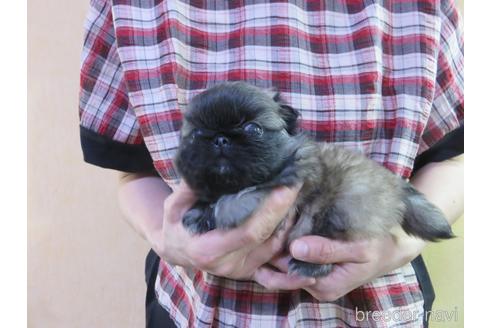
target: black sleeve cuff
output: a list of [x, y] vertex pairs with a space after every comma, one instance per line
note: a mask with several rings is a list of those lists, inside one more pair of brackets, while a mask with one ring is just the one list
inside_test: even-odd
[[151, 172], [155, 171], [151, 157], [145, 145], [144, 144], [136, 145], [122, 143], [103, 136], [80, 125], [80, 138], [84, 161], [91, 164], [102, 167], [132, 173]]
[[462, 154], [463, 154], [464, 150], [464, 127], [463, 125], [458, 128], [447, 134], [441, 140], [418, 156], [415, 160], [414, 166], [413, 173], [415, 173], [421, 168], [427, 164], [433, 162], [440, 162]]

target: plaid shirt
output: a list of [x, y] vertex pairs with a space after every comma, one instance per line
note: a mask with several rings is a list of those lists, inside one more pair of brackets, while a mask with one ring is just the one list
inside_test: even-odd
[[[119, 151], [121, 161], [131, 163], [142, 154], [141, 148], [144, 144], [159, 174], [172, 187], [178, 179], [172, 161], [178, 143], [183, 109], [190, 98], [217, 83], [229, 80], [243, 80], [261, 87], [276, 87], [287, 101], [302, 113], [301, 128], [317, 140], [337, 143], [363, 153], [404, 178], [410, 177], [415, 157], [463, 123], [463, 39], [460, 19], [452, 0], [433, 1], [429, 0], [272, 1], [234, 0], [227, 1], [179, 0], [92, 0], [85, 26], [86, 32], [82, 57], [80, 103], [80, 122], [83, 135], [99, 142], [93, 148], [100, 158], [89, 161], [102, 166], [135, 171], [137, 166], [114, 165], [104, 159]], [[160, 302], [179, 327], [292, 327], [300, 325], [308, 327], [417, 327], [422, 325], [423, 297], [414, 271], [409, 264], [354, 290], [335, 302], [319, 302], [304, 291], [268, 291], [254, 282], [229, 280], [198, 271], [188, 270], [161, 262], [156, 291]], [[358, 320], [356, 309], [362, 311], [385, 311], [394, 315], [383, 320]], [[97, 148], [113, 143], [111, 151]]]

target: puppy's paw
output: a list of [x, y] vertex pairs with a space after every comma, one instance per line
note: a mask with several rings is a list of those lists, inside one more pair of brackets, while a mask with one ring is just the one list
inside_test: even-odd
[[216, 224], [219, 229], [230, 229], [238, 226], [243, 223], [246, 219], [250, 217], [259, 206], [266, 194], [266, 190], [258, 190], [253, 186], [242, 191], [237, 194], [225, 195], [221, 197], [215, 205], [214, 212], [214, 216], [216, 220]]
[[182, 218], [182, 222], [185, 228], [192, 234], [201, 234], [209, 231], [215, 229], [215, 221], [212, 215], [208, 214], [206, 209], [200, 208], [193, 208], [186, 212]]
[[295, 259], [291, 259], [289, 262], [289, 268], [288, 273], [295, 273], [302, 276], [313, 277], [322, 277], [327, 275], [331, 272], [333, 265], [331, 264], [318, 264], [310, 263], [302, 261]]

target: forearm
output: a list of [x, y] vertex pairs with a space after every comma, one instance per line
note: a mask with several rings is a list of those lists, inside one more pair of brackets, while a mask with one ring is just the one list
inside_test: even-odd
[[118, 196], [120, 207], [127, 221], [141, 236], [150, 241], [149, 237], [156, 231], [161, 229], [163, 217], [163, 208], [164, 200], [171, 194], [171, 190], [160, 177], [142, 174], [122, 174], [120, 177], [120, 182], [118, 190]]
[[415, 176], [410, 181], [415, 188], [421, 192], [435, 205], [443, 211], [450, 224], [452, 224], [463, 214], [464, 204], [463, 195], [464, 197], [464, 155], [461, 155], [442, 162], [430, 163], [421, 168]]

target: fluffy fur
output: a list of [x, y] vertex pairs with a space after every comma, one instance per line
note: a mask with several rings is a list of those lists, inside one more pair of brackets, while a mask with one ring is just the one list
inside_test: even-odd
[[[314, 142], [301, 134], [297, 133], [296, 124], [298, 112], [283, 102], [278, 93], [265, 91], [243, 82], [230, 82], [215, 86], [192, 99], [185, 114], [181, 141], [175, 163], [181, 175], [197, 194], [200, 200], [183, 218], [184, 225], [193, 233], [202, 233], [215, 228], [226, 229], [236, 227], [251, 216], [271, 189], [280, 185], [291, 186], [302, 181], [303, 185], [296, 202], [299, 218], [289, 235], [289, 242], [303, 235], [318, 235], [340, 240], [353, 240], [359, 238], [372, 238], [389, 234], [394, 227], [400, 226], [409, 234], [431, 241], [452, 237], [452, 232], [442, 212], [409, 184], [381, 166], [362, 155], [332, 144]], [[323, 276], [330, 272], [332, 266], [306, 263], [293, 259], [290, 264], [289, 271], [308, 276]]]

